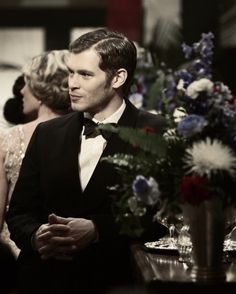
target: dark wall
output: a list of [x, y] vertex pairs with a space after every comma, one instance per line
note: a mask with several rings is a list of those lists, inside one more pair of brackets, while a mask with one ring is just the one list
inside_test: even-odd
[[214, 33], [215, 36], [214, 41], [215, 46], [214, 51], [214, 62], [213, 66], [215, 78], [223, 81], [227, 85], [236, 96], [236, 80], [235, 76], [236, 58], [236, 47], [225, 48], [221, 47], [219, 36], [221, 31], [220, 16], [224, 13], [225, 9], [230, 9], [231, 5], [235, 5], [235, 1], [229, 0], [224, 0], [224, 2], [221, 0], [182, 0], [182, 8], [183, 40], [188, 44], [192, 44], [200, 39], [201, 33], [210, 31]]
[[210, 31], [214, 33], [215, 37], [215, 44], [218, 45], [219, 21], [220, 12], [219, 5], [219, 0], [182, 0], [182, 12], [183, 38], [185, 42], [190, 44], [200, 39], [201, 33], [205, 32], [206, 33]]

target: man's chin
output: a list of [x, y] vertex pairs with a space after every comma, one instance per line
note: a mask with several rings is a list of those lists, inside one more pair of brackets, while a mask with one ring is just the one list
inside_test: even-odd
[[81, 112], [86, 111], [86, 107], [84, 107], [76, 103], [73, 103], [72, 101], [71, 106], [72, 110], [75, 111]]

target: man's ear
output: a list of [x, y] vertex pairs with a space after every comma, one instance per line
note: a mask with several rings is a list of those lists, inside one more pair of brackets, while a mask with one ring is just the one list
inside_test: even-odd
[[126, 69], [122, 68], [121, 68], [117, 70], [115, 76], [113, 78], [112, 85], [113, 83], [113, 88], [117, 89], [118, 88], [122, 86], [125, 82], [127, 78], [128, 74]]

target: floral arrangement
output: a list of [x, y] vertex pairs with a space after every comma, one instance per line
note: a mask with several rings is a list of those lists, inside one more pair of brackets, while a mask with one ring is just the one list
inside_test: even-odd
[[236, 108], [235, 102], [228, 87], [220, 81], [213, 81], [212, 72], [213, 48], [213, 33], [203, 34], [200, 41], [189, 46], [183, 43], [182, 47], [185, 57], [188, 61], [183, 68], [173, 71], [166, 71], [161, 78], [163, 87], [156, 97], [156, 111], [162, 113], [166, 118], [168, 127], [163, 136], [155, 134], [152, 129], [148, 127], [143, 130], [137, 130], [126, 128], [117, 128], [110, 127], [110, 131], [117, 132], [120, 137], [138, 148], [138, 154], [134, 156], [126, 154], [119, 154], [103, 159], [114, 165], [122, 177], [123, 186], [112, 187], [114, 191], [119, 192], [121, 196], [114, 201], [114, 212], [121, 227], [121, 232], [129, 235], [138, 236], [144, 231], [142, 220], [148, 215], [152, 215], [152, 220], [167, 217], [172, 218], [181, 212], [184, 202], [197, 207], [204, 201], [216, 197], [221, 198], [224, 206], [232, 206], [236, 204], [235, 188], [236, 180]]

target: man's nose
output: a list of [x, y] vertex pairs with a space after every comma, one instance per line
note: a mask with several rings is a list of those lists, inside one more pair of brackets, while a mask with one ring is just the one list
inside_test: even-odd
[[78, 85], [80, 85], [78, 77], [75, 75], [73, 77], [69, 77], [68, 81], [68, 85], [70, 90], [75, 89], [81, 87]]

